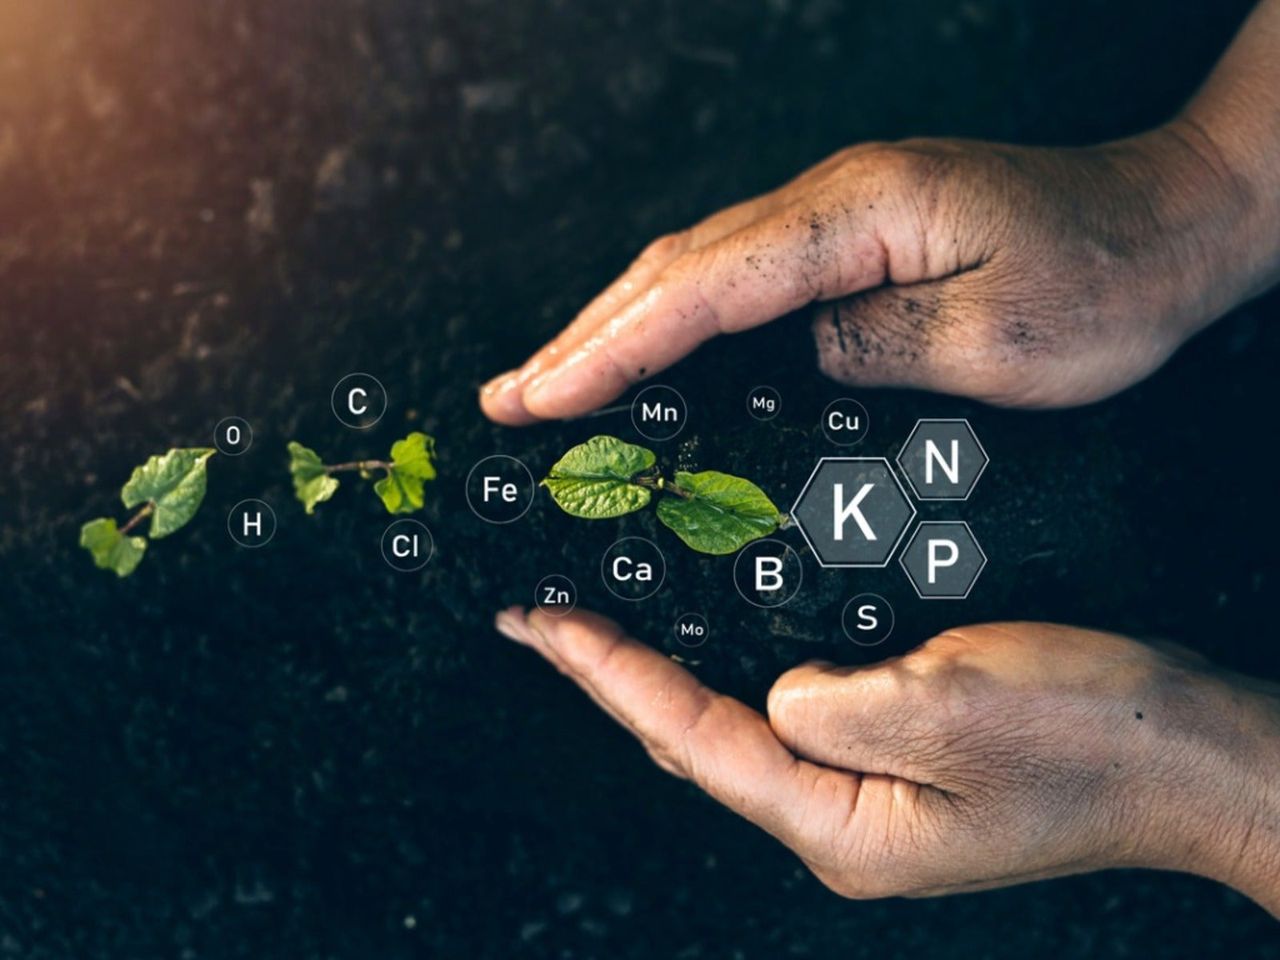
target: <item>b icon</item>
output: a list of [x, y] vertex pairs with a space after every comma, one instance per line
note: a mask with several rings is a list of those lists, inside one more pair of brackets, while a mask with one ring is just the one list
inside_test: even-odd
[[803, 576], [803, 566], [799, 556], [793, 548], [779, 539], [765, 538], [748, 544], [738, 553], [733, 570], [734, 581], [739, 593], [747, 602], [759, 607], [776, 607], [787, 603], [799, 589]]

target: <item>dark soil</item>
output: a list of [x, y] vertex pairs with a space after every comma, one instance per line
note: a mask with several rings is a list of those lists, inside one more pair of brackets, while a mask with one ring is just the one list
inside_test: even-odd
[[[680, 611], [704, 611], [714, 631], [695, 668], [707, 681], [758, 704], [777, 673], [813, 655], [851, 661], [900, 653], [955, 621], [1042, 617], [1176, 639], [1240, 670], [1276, 677], [1274, 519], [1265, 443], [1270, 442], [1280, 297], [1253, 302], [1198, 339], [1153, 379], [1109, 403], [1076, 412], [1023, 415], [907, 393], [864, 393], [873, 425], [861, 451], [893, 454], [918, 416], [970, 416], [993, 461], [970, 502], [924, 513], [970, 520], [991, 561], [968, 602], [917, 602], [898, 568], [854, 574], [808, 568], [801, 596], [779, 613], [749, 608], [733, 591], [730, 560], [693, 556], [647, 513], [616, 522], [573, 522], [541, 497], [519, 524], [491, 527], [466, 509], [462, 478], [481, 456], [508, 452], [541, 472], [569, 445], [600, 431], [634, 437], [625, 413], [513, 432], [482, 421], [473, 396], [482, 380], [522, 359], [654, 236], [780, 181], [849, 141], [929, 133], [1081, 143], [1157, 123], [1191, 92], [1250, 4], [966, 2], [563, 3], [94, 0], [11, 5], [0, 12], [0, 794], [0, 955], [28, 957], [975, 957], [1280, 956], [1274, 923], [1237, 894], [1189, 877], [1114, 872], [938, 901], [847, 903], [824, 890], [785, 849], [660, 771], [564, 680], [491, 631], [492, 614], [556, 571], [576, 580], [583, 604], [616, 614], [640, 636], [674, 651], [671, 627]], [[816, 376], [804, 317], [709, 346], [662, 378], [687, 397], [692, 422], [678, 441], [657, 446], [667, 464], [741, 472], [788, 506], [826, 445], [817, 413], [842, 390]], [[126, 582], [94, 569], [76, 545], [79, 524], [100, 513], [123, 517], [117, 490], [135, 464], [173, 445], [203, 444], [226, 415], [249, 418], [257, 437], [247, 456], [214, 459], [207, 502], [190, 527], [157, 544]], [[409, 427], [438, 436], [442, 468], [425, 510], [438, 553], [421, 574], [392, 573], [377, 551], [386, 514], [354, 480], [309, 519], [291, 497], [282, 449], [294, 437], [340, 460], [379, 454]], [[670, 579], [659, 596], [635, 606], [611, 601], [596, 573], [600, 552], [623, 531], [651, 536], [666, 550]], [[352, 369], [377, 374], [392, 396], [388, 416], [367, 435], [342, 428], [329, 411], [330, 387]], [[865, 589], [886, 595], [898, 610], [898, 629], [882, 649], [854, 649], [838, 630], [842, 602]], [[224, 532], [227, 509], [249, 495], [275, 504], [281, 528], [266, 550], [237, 550]], [[745, 393], [761, 382], [782, 392], [784, 413], [768, 424], [746, 416]]]

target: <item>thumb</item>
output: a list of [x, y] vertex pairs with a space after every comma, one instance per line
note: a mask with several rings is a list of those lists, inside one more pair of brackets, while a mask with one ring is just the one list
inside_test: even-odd
[[951, 277], [902, 286], [885, 286], [820, 306], [815, 312], [812, 328], [821, 371], [838, 382], [866, 387], [905, 387], [968, 397], [996, 404], [1013, 405], [1024, 401], [1019, 394], [1027, 378], [1021, 374], [1036, 345], [1026, 342], [1036, 328], [1019, 320], [1021, 308], [1016, 298], [1006, 295], [1001, 277], [991, 265], [983, 265]]
[[767, 702], [768, 720], [776, 737], [798, 756], [831, 767], [899, 778], [922, 784], [937, 784], [939, 771], [929, 758], [938, 756], [938, 742], [946, 727], [939, 713], [931, 672], [911, 656], [866, 667], [837, 666], [820, 662], [805, 663], [781, 675], [771, 689]]

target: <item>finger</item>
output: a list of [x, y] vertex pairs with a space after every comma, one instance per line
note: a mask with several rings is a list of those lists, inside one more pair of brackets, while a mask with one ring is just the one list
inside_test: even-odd
[[522, 394], [528, 382], [569, 353], [598, 326], [602, 319], [619, 309], [631, 300], [637, 290], [645, 287], [659, 271], [688, 248], [690, 236], [687, 231], [661, 237], [652, 243], [630, 264], [628, 268], [591, 302], [555, 337], [518, 368], [495, 377], [482, 387], [480, 401], [483, 412], [495, 421], [513, 426], [525, 425], [538, 420], [524, 408]]
[[522, 399], [527, 412], [543, 419], [570, 417], [585, 413], [617, 397], [632, 384], [673, 364], [714, 335], [741, 331], [769, 321], [816, 300], [826, 300], [882, 283], [888, 273], [887, 255], [871, 221], [862, 222], [826, 205], [794, 204], [711, 244], [677, 258], [625, 307], [605, 321], [571, 353], [527, 383]]
[[767, 703], [768, 720], [774, 733], [787, 748], [799, 756], [829, 766], [900, 778], [922, 784], [936, 784], [939, 772], [931, 765], [933, 739], [947, 726], [938, 709], [934, 677], [914, 654], [866, 667], [837, 666], [819, 662], [803, 664], [780, 676], [770, 691]]
[[859, 798], [860, 778], [854, 774], [824, 769], [797, 759], [779, 742], [763, 717], [736, 700], [712, 691], [667, 657], [624, 636], [617, 624], [597, 615], [579, 611], [557, 619], [535, 611], [526, 621], [517, 607], [505, 612], [505, 627], [519, 635], [515, 637], [558, 665], [671, 769], [694, 781], [714, 798], [764, 828], [803, 855], [815, 838], [829, 838], [850, 822]]
[[625, 271], [589, 303], [565, 329], [518, 368], [493, 378], [481, 390], [481, 408], [491, 419], [509, 425], [525, 425], [539, 419], [525, 410], [522, 393], [529, 382], [573, 352], [607, 319], [620, 311], [666, 267], [680, 255], [714, 242], [771, 212], [782, 201], [778, 196], [767, 194], [734, 205], [705, 219], [691, 228], [659, 238], [648, 246]]

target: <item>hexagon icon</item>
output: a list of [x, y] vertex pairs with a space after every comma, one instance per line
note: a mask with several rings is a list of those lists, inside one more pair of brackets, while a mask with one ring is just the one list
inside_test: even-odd
[[916, 424], [895, 460], [917, 497], [922, 500], [963, 500], [967, 499], [990, 460], [967, 419], [921, 419]]
[[791, 515], [822, 567], [885, 567], [917, 512], [886, 458], [855, 457], [828, 457], [820, 460], [797, 498]]
[[926, 521], [919, 524], [903, 551], [899, 561], [921, 599], [966, 599], [988, 560], [968, 524], [962, 521]]

